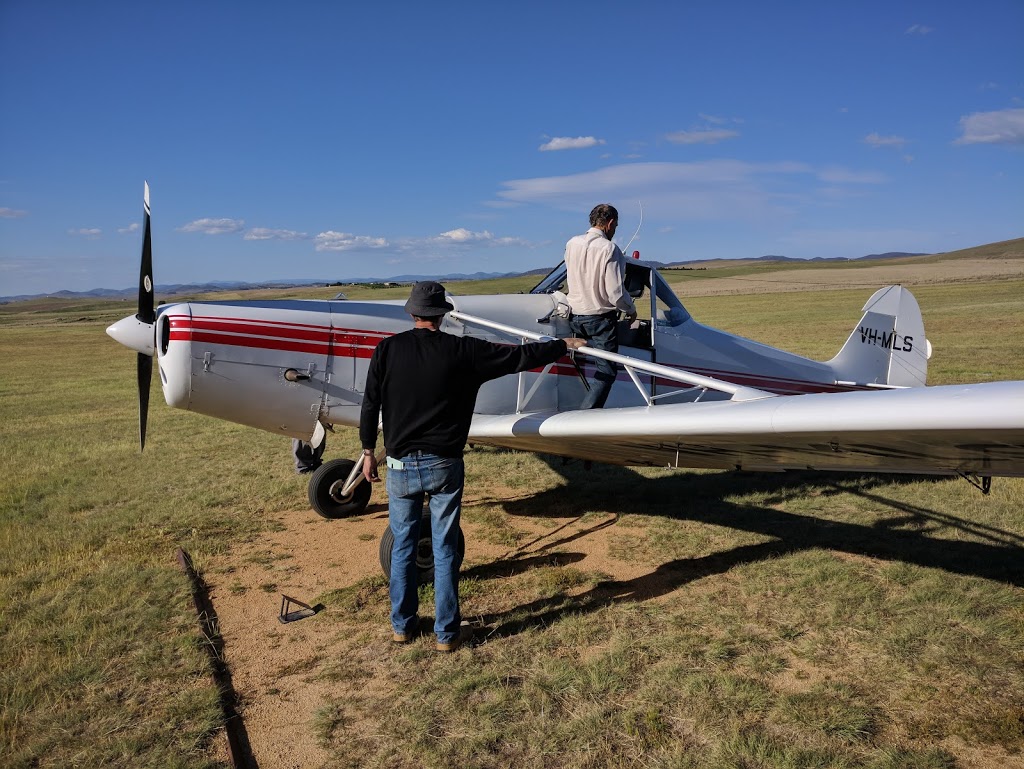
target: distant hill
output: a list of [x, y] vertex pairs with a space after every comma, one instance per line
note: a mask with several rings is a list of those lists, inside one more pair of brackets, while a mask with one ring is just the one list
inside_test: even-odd
[[[240, 291], [258, 289], [299, 287], [316, 285], [321, 286], [384, 283], [408, 283], [424, 280], [453, 281], [468, 280], [482, 280], [531, 274], [518, 272], [506, 273], [488, 273], [478, 272], [473, 274], [423, 275], [402, 275], [385, 278], [381, 277], [357, 278], [342, 280], [320, 279], [288, 279], [254, 282], [232, 281], [214, 281], [206, 283], [172, 284], [157, 284], [154, 289], [157, 296], [162, 297], [186, 294], [202, 294], [223, 291]], [[71, 291], [65, 290], [44, 294], [6, 296], [0, 297], [0, 303], [19, 301], [48, 297], [70, 299], [93, 298], [133, 298], [137, 296], [138, 287], [122, 289], [99, 288], [86, 291]], [[537, 270], [538, 273], [545, 274], [549, 270]]]
[[[736, 259], [699, 259], [667, 263], [645, 260], [659, 268], [690, 269], [702, 266], [739, 266], [753, 262], [808, 263], [827, 263], [878, 260], [917, 259], [924, 261], [943, 261], [951, 259], [1011, 259], [1024, 258], [1024, 237], [950, 252], [931, 254], [904, 252], [888, 252], [853, 258], [837, 257], [818, 257], [803, 259], [774, 255]], [[161, 297], [180, 295], [273, 288], [285, 288], [315, 285], [331, 286], [351, 284], [390, 283], [409, 283], [421, 280], [456, 281], [467, 280], [481, 280], [529, 275], [546, 275], [552, 268], [546, 267], [523, 272], [431, 275], [409, 274], [386, 277], [347, 279], [310, 279], [278, 280], [257, 282], [223, 281], [189, 284], [157, 284], [156, 294]], [[98, 288], [88, 291], [62, 291], [46, 294], [8, 296], [0, 297], [0, 303], [48, 297], [75, 299], [80, 298], [134, 298], [137, 294], [137, 287], [121, 289]]]
[[694, 265], [722, 264], [736, 265], [754, 262], [806, 263], [850, 262], [868, 260], [880, 260], [924, 256], [931, 256], [926, 253], [896, 252], [888, 252], [880, 254], [872, 254], [859, 257], [816, 257], [803, 259], [777, 255], [767, 255], [756, 257], [737, 259], [714, 259], [694, 260], [682, 262], [673, 262], [663, 266], [670, 268], [690, 267]]

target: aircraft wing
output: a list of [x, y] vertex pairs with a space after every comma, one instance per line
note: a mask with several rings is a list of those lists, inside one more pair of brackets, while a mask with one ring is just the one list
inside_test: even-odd
[[614, 464], [772, 471], [802, 469], [987, 476], [1024, 476], [1024, 381], [839, 393], [827, 393], [601, 410], [474, 416], [469, 442], [580, 458]]

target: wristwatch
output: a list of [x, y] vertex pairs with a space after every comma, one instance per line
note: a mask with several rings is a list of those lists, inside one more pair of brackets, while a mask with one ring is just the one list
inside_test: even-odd
[[374, 456], [374, 451], [370, 449], [363, 449], [362, 452], [363, 456]]

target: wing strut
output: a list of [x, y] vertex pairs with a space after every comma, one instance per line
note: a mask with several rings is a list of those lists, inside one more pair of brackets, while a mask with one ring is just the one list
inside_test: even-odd
[[[772, 393], [700, 375], [684, 370], [656, 364], [616, 353], [592, 349], [585, 346], [575, 353], [611, 361], [620, 365], [625, 369], [640, 392], [648, 406], [653, 406], [658, 398], [676, 395], [683, 391], [653, 395], [650, 391], [640, 380], [635, 372], [639, 371], [661, 378], [689, 385], [689, 389], [698, 388], [723, 392], [730, 395], [732, 401], [744, 401], [776, 396]], [[516, 328], [458, 311], [450, 311], [448, 316], [461, 322], [485, 327], [507, 334], [537, 341], [550, 341], [554, 337]]]

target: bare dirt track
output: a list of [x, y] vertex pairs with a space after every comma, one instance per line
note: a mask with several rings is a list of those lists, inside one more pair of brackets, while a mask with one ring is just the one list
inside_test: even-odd
[[[323, 765], [328, 756], [313, 739], [312, 722], [324, 699], [322, 689], [295, 670], [294, 663], [327, 644], [335, 631], [314, 618], [285, 625], [278, 620], [283, 594], [309, 604], [324, 591], [349, 585], [377, 571], [376, 543], [386, 523], [386, 512], [333, 523], [321, 519], [309, 509], [276, 516], [281, 530], [227, 554], [222, 561], [212, 564], [211, 573], [224, 576], [208, 578], [236, 694], [240, 699], [240, 711], [256, 762], [263, 767], [310, 767]], [[372, 541], [359, 540], [361, 535], [374, 537]]]
[[[325, 592], [349, 587], [365, 578], [381, 574], [378, 558], [379, 540], [387, 525], [386, 505], [372, 503], [364, 516], [330, 522], [305, 509], [273, 516], [281, 529], [228, 553], [209, 565], [207, 578], [236, 692], [242, 702], [239, 709], [258, 766], [303, 769], [327, 765], [330, 755], [316, 742], [314, 724], [318, 709], [337, 692], [337, 684], [316, 676], [314, 670], [330, 657], [339, 629], [319, 616], [282, 625], [278, 619], [282, 594], [309, 603]], [[540, 551], [554, 538], [588, 531], [573, 542], [573, 550], [586, 556], [576, 566], [628, 581], [649, 570], [642, 564], [622, 562], [609, 556], [610, 529], [582, 523], [577, 519], [545, 517], [543, 525], [518, 515], [513, 523], [529, 546], [518, 554]], [[484, 537], [476, 536], [478, 527], [464, 519], [467, 553], [464, 567], [493, 562], [508, 554], [510, 549], [488, 543]], [[387, 607], [382, 605], [379, 632], [372, 642], [378, 654], [391, 653], [390, 630], [386, 620]], [[467, 489], [466, 508], [478, 502], [471, 489]], [[375, 499], [383, 498], [383, 490], [375, 489]], [[227, 760], [226, 745], [220, 757]]]

